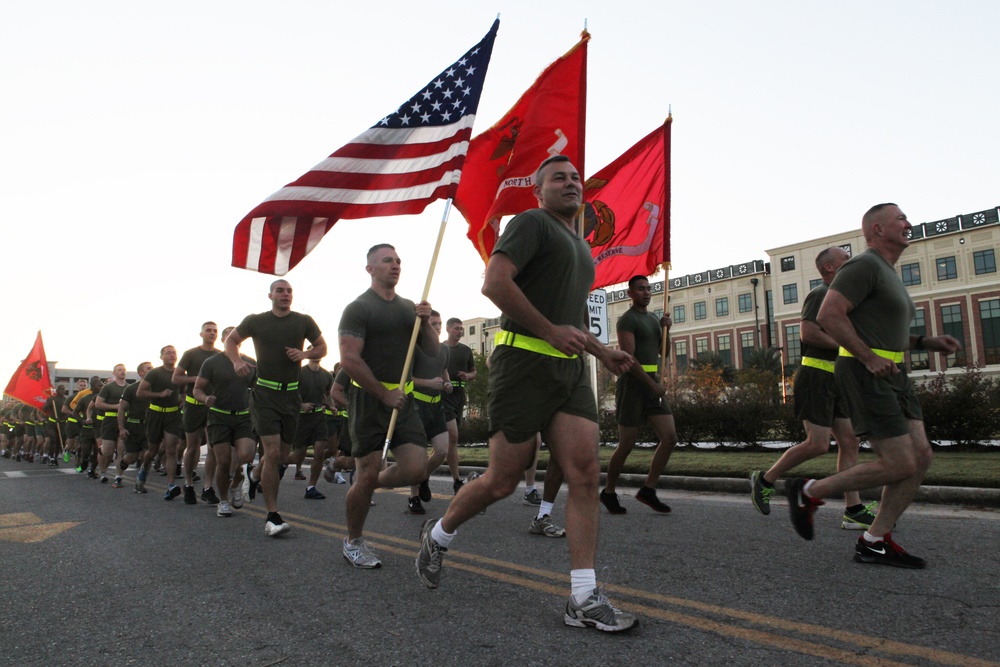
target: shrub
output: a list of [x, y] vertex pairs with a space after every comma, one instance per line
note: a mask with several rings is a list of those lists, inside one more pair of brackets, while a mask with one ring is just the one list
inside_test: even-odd
[[979, 368], [971, 367], [961, 374], [948, 376], [941, 372], [929, 381], [916, 386], [916, 392], [921, 403], [927, 435], [932, 440], [950, 440], [961, 446], [977, 445], [997, 437], [1000, 432], [1000, 380], [984, 376]]

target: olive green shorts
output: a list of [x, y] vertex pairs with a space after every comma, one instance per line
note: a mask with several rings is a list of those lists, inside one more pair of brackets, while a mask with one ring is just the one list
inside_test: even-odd
[[257, 385], [252, 388], [250, 407], [253, 429], [260, 437], [279, 435], [282, 443], [290, 444], [294, 442], [301, 404], [298, 390], [284, 391], [271, 389]]
[[898, 374], [888, 377], [876, 377], [857, 359], [850, 357], [839, 357], [836, 363], [836, 380], [841, 396], [845, 399], [855, 434], [870, 439], [885, 439], [909, 434], [908, 420], [923, 420], [923, 415], [912, 382], [900, 365]]
[[170, 412], [159, 412], [151, 409], [147, 414], [146, 423], [146, 432], [148, 443], [155, 445], [162, 444], [165, 434], [169, 434], [179, 438], [184, 438], [181, 415], [179, 410]]
[[841, 400], [834, 373], [808, 366], [801, 366], [795, 373], [793, 388], [793, 396], [795, 415], [800, 421], [807, 421], [818, 426], [829, 428], [833, 426], [834, 420], [848, 418], [845, 402]]
[[643, 425], [648, 417], [661, 415], [668, 416], [672, 414], [671, 408], [665, 397], [661, 397], [650, 391], [642, 381], [627, 372], [618, 379], [616, 389], [616, 422], [620, 425], [628, 427], [638, 427]]
[[495, 348], [492, 357], [488, 388], [489, 434], [501, 431], [509, 443], [521, 443], [533, 440], [536, 433], [544, 430], [557, 412], [582, 417], [594, 422], [598, 421], [596, 406], [589, 379], [589, 372], [582, 357], [571, 359], [560, 358], [502, 345]]
[[[358, 387], [352, 385], [349, 390], [348, 420], [352, 445], [351, 450], [352, 457], [359, 458], [376, 451], [381, 451], [384, 445], [392, 412], [382, 401]], [[402, 444], [414, 444], [425, 448], [428, 442], [423, 426], [414, 406], [412, 397], [408, 397], [405, 407], [399, 412], [390, 444], [390, 450]]]
[[235, 446], [237, 441], [243, 439], [255, 440], [250, 414], [236, 415], [227, 414], [210, 410], [207, 419], [207, 433], [209, 445], [228, 444]]

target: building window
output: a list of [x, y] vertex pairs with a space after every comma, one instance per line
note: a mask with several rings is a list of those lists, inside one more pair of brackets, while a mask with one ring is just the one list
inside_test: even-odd
[[785, 330], [787, 361], [788, 365], [795, 365], [800, 363], [801, 359], [801, 350], [800, 329], [799, 325], [788, 325]]
[[921, 285], [920, 267], [919, 263], [911, 263], [902, 265], [901, 269], [902, 281], [905, 286]]
[[994, 249], [973, 252], [975, 271], [976, 275], [996, 272], [996, 263]]
[[728, 366], [732, 366], [731, 337], [728, 335], [720, 335], [717, 339], [717, 350], [724, 363]]
[[794, 270], [795, 268], [795, 260], [794, 256], [790, 256], [781, 258], [780, 263], [781, 268], [782, 272]]
[[694, 302], [694, 312], [695, 320], [702, 320], [706, 319], [707, 315], [706, 306], [706, 301]]
[[476, 329], [475, 325], [471, 325], [468, 332], [470, 336], [473, 335], [475, 335], [476, 331], [474, 330]]
[[679, 306], [674, 306], [672, 320], [674, 324], [681, 323], [685, 322], [686, 318], [685, 307], [684, 305], [677, 305]]
[[966, 361], [964, 348], [965, 346], [962, 317], [961, 308], [959, 305], [947, 305], [941, 307], [942, 326], [943, 334], [950, 335], [958, 340], [962, 344], [962, 348], [955, 353], [947, 357], [949, 367], [965, 366]]
[[688, 365], [688, 345], [686, 340], [680, 340], [674, 342], [674, 355], [676, 366], [678, 371], [684, 371]]
[[850, 243], [849, 243], [839, 246], [839, 247], [847, 253], [848, 257], [852, 257], [852, 247]]
[[957, 278], [957, 269], [956, 260], [954, 256], [939, 258], [936, 260], [937, 274], [938, 281], [953, 279]]
[[717, 317], [724, 317], [729, 315], [729, 304], [728, 297], [722, 297], [715, 300], [716, 314]]
[[[929, 367], [929, 353], [925, 350], [910, 350], [910, 364], [911, 370], [927, 370]], [[910, 334], [917, 336], [926, 335], [927, 331], [925, 315], [924, 309], [919, 308], [915, 310], [914, 319], [910, 327]]]
[[752, 298], [750, 292], [745, 294], [739, 294], [738, 299], [739, 312], [741, 313], [752, 312]]
[[702, 360], [706, 358], [708, 354], [708, 338], [699, 338], [695, 340], [695, 351], [697, 359]]
[[747, 360], [749, 356], [755, 348], [755, 338], [753, 332], [744, 332], [740, 334], [740, 338], [742, 361], [742, 367], [746, 369]]
[[988, 299], [980, 302], [980, 313], [982, 326], [984, 349], [984, 360], [986, 364], [1000, 364], [1000, 299]]
[[783, 293], [783, 304], [793, 304], [798, 302], [797, 289], [797, 283], [785, 285], [782, 287]]
[[813, 290], [820, 286], [823, 282], [822, 278], [810, 280], [809, 285], [809, 291]]

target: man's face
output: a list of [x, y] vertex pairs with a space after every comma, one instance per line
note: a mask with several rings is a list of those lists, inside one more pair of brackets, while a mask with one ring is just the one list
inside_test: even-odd
[[58, 396], [65, 396], [67, 392], [67, 388], [63, 385], [59, 385], [57, 388], [56, 392]]
[[77, 380], [76, 387], [78, 392], [86, 389], [88, 384], [86, 380]]
[[442, 329], [442, 321], [440, 317], [441, 316], [431, 315], [428, 321], [430, 325], [437, 333], [439, 337]]
[[218, 327], [213, 323], [207, 323], [202, 327], [200, 335], [203, 341], [207, 345], [214, 345], [218, 337]]
[[638, 280], [628, 289], [628, 293], [634, 305], [645, 307], [650, 303], [652, 294], [651, 288], [647, 280]]
[[832, 271], [836, 273], [839, 269], [850, 257], [846, 251], [841, 248], [836, 248], [833, 252], [831, 259], [828, 263]]
[[457, 322], [447, 326], [447, 330], [449, 338], [452, 342], [458, 342], [464, 335], [464, 326], [461, 322]]
[[122, 364], [117, 364], [113, 369], [113, 376], [115, 380], [119, 382], [124, 380], [126, 376], [126, 367]]
[[161, 361], [166, 365], [171, 365], [175, 363], [177, 358], [177, 354], [176, 349], [172, 346], [166, 346], [160, 356]]
[[391, 248], [379, 248], [374, 254], [366, 269], [372, 276], [374, 280], [388, 287], [395, 287], [399, 280], [401, 269], [401, 261], [395, 250]]
[[272, 302], [272, 306], [281, 310], [286, 310], [290, 309], [292, 302], [292, 287], [287, 281], [276, 281], [272, 285], [269, 297]]
[[583, 189], [579, 171], [569, 162], [555, 162], [545, 166], [541, 185], [536, 185], [533, 192], [543, 208], [565, 217], [571, 217], [575, 215], [582, 201], [582, 193]]
[[890, 245], [905, 248], [910, 245], [910, 232], [912, 227], [905, 215], [898, 206], [887, 206], [880, 211], [876, 224], [878, 228], [878, 232]]
[[141, 364], [137, 371], [140, 378], [143, 378], [153, 367], [151, 363], [148, 362]]

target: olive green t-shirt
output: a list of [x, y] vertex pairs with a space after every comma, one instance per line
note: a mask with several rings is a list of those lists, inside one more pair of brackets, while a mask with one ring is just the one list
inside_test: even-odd
[[326, 398], [333, 383], [333, 375], [326, 369], [320, 368], [314, 371], [307, 366], [303, 366], [300, 371], [299, 384], [299, 394], [301, 403], [311, 403], [317, 406], [323, 405], [327, 402]]
[[459, 379], [458, 372], [471, 372], [475, 370], [475, 363], [472, 351], [470, 347], [461, 343], [457, 343], [454, 347], [442, 342], [442, 347], [448, 347], [448, 361], [447, 368], [449, 376], [454, 388], [452, 392], [464, 392], [464, 382]]
[[[801, 312], [801, 321], [808, 321], [818, 325], [817, 317], [823, 301], [829, 289], [828, 285], [822, 283], [808, 293], [805, 299]], [[802, 341], [802, 356], [829, 361], [835, 361], [838, 355], [838, 350], [815, 346]]]
[[[514, 281], [534, 307], [548, 320], [557, 326], [568, 325], [587, 330], [588, 297], [595, 275], [593, 260], [589, 244], [553, 216], [542, 209], [533, 209], [514, 216], [494, 248], [493, 254], [505, 254], [519, 270]], [[537, 333], [533, 332], [503, 313], [501, 317], [501, 326], [504, 330], [537, 337]]]
[[257, 314], [249, 315], [237, 326], [237, 331], [242, 338], [252, 338], [257, 357], [257, 370], [259, 378], [272, 382], [289, 383], [298, 381], [301, 363], [288, 358], [286, 348], [303, 349], [303, 343], [306, 339], [313, 344], [321, 335], [321, 331], [311, 316], [291, 311], [285, 317], [278, 317], [271, 311]]
[[[444, 344], [440, 344], [438, 354], [434, 357], [430, 357], [419, 348], [415, 349], [412, 374], [413, 378], [428, 379], [442, 377], [444, 372], [448, 365], [450, 348]], [[441, 391], [427, 387], [420, 387], [417, 391], [428, 396], [435, 396], [441, 394]]]
[[909, 348], [909, 329], [915, 313], [915, 306], [900, 278], [890, 264], [876, 251], [869, 249], [842, 265], [829, 288], [842, 294], [853, 306], [849, 318], [862, 341], [872, 348], [894, 351], [901, 351]]
[[630, 307], [619, 319], [617, 325], [617, 332], [627, 331], [633, 334], [635, 341], [635, 350], [633, 355], [642, 366], [657, 366], [660, 350], [662, 331], [659, 320], [656, 316], [649, 312], [641, 313]]
[[[189, 378], [196, 378], [199, 374], [202, 364], [207, 360], [220, 352], [218, 349], [205, 350], [200, 347], [196, 347], [185, 351], [177, 363], [177, 367], [183, 368]], [[184, 385], [190, 393], [194, 385]]]
[[[110, 382], [103, 386], [98, 395], [99, 398], [106, 403], [116, 406], [111, 410], [117, 412], [118, 405], [128, 385], [120, 386], [114, 382]], [[106, 411], [98, 408], [95, 404], [95, 412], [102, 414]]]
[[[220, 410], [231, 411], [239, 411], [248, 409], [249, 401], [249, 391], [256, 377], [254, 372], [242, 377], [237, 374], [231, 361], [225, 354], [221, 353], [208, 358], [200, 367], [199, 376], [209, 384], [206, 394], [216, 396], [215, 407]], [[241, 355], [243, 361], [252, 362], [251, 358]]]
[[356, 337], [365, 340], [361, 356], [377, 380], [388, 383], [398, 383], [401, 377], [416, 316], [415, 303], [398, 295], [391, 301], [385, 301], [370, 288], [346, 307], [339, 325], [339, 335]]
[[151, 392], [156, 393], [160, 392], [166, 389], [170, 389], [173, 393], [164, 397], [155, 397], [150, 399], [150, 404], [165, 408], [177, 407], [181, 401], [181, 387], [172, 383], [172, 370], [168, 370], [161, 366], [150, 370], [143, 379], [149, 386]]
[[126, 418], [145, 420], [148, 408], [149, 401], [137, 398], [137, 390], [140, 382], [136, 382], [131, 384], [127, 385], [120, 399], [128, 405]]

